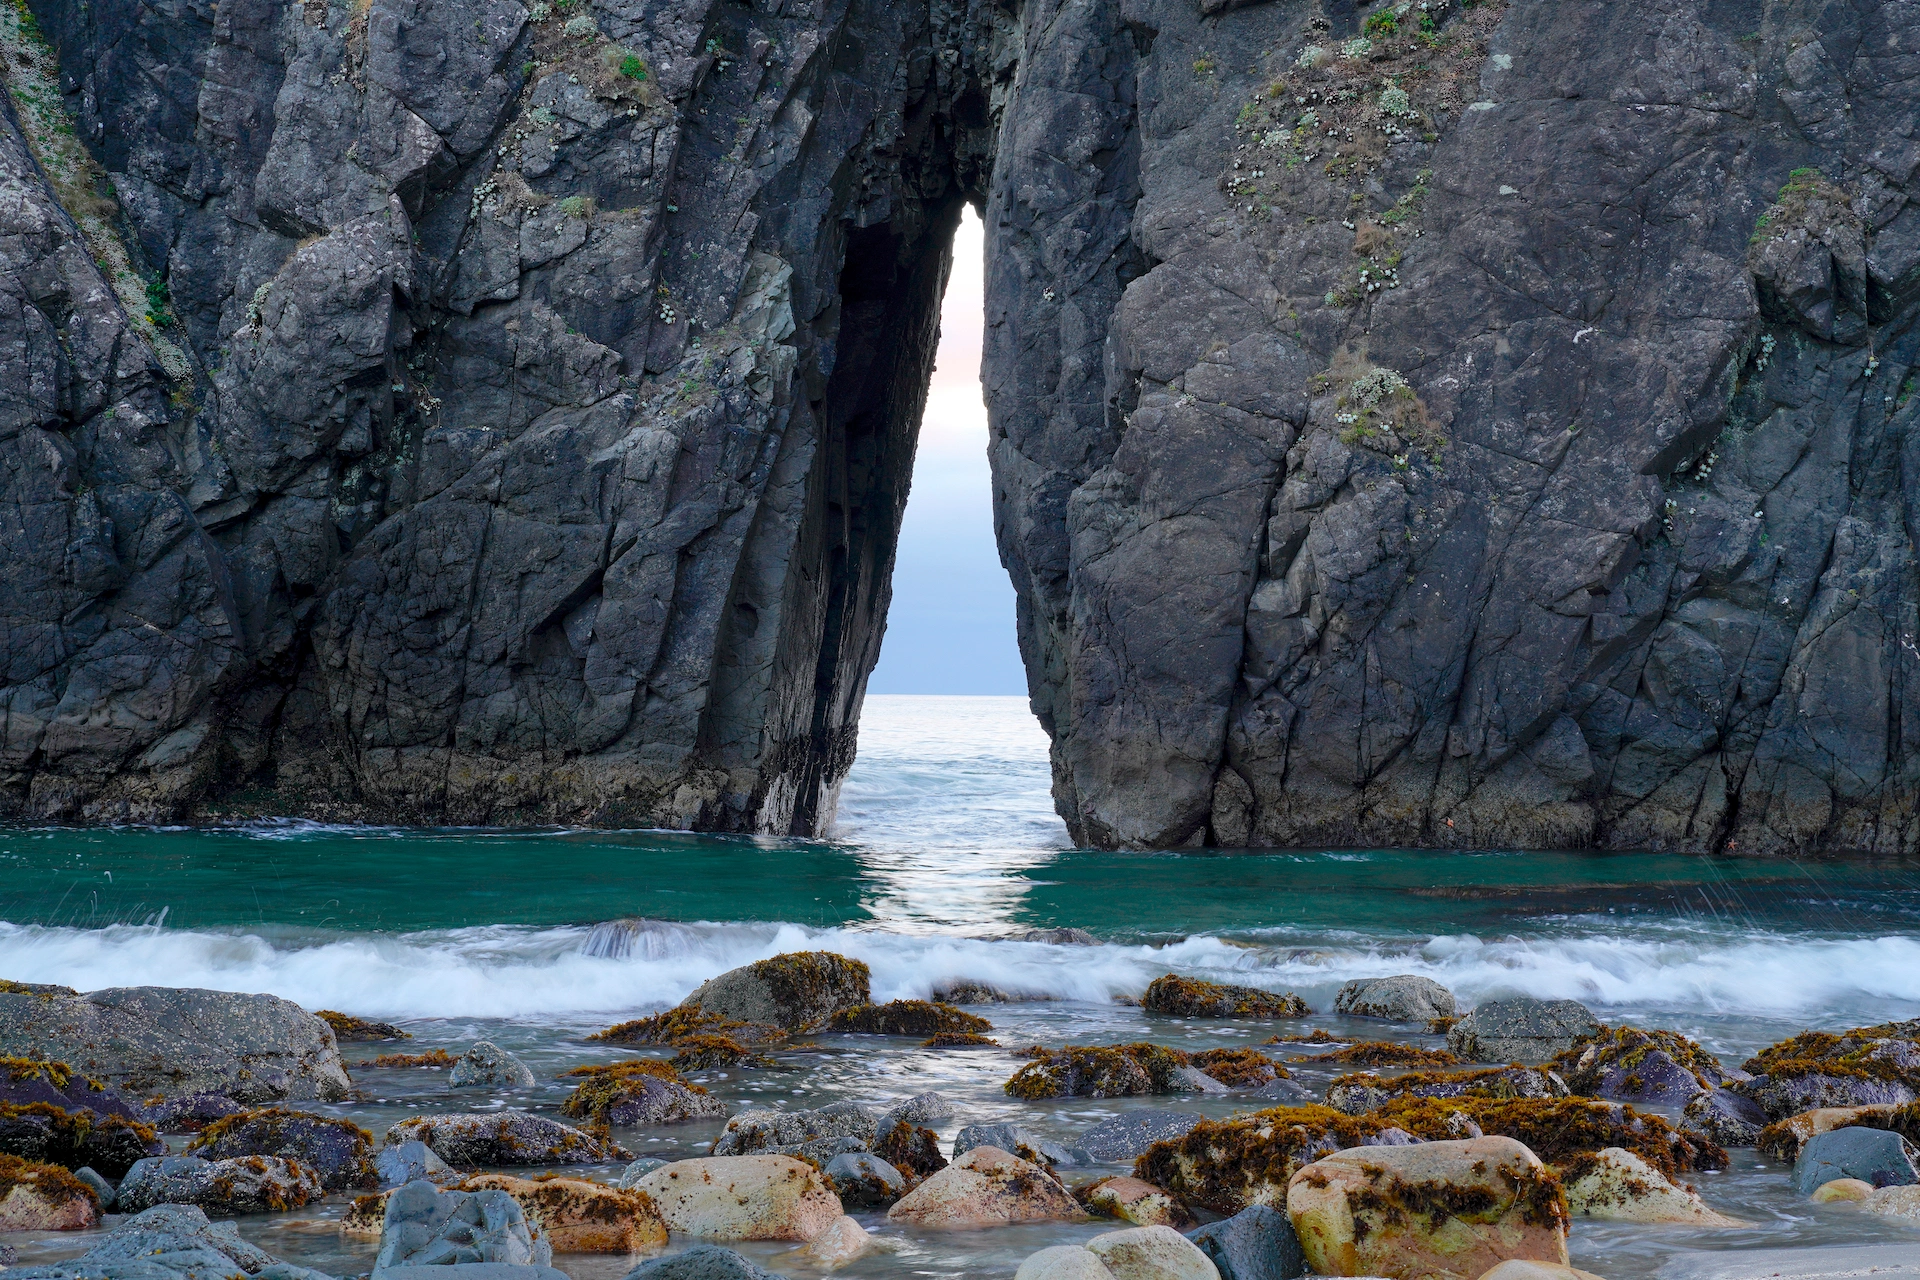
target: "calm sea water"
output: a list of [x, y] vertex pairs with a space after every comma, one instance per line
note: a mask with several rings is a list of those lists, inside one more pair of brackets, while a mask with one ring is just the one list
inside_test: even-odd
[[[1580, 999], [1607, 1020], [1677, 1028], [1734, 1061], [1803, 1027], [1841, 1028], [1920, 1012], [1920, 876], [1911, 865], [1711, 859], [1645, 854], [1362, 851], [1122, 854], [1073, 851], [1050, 803], [1045, 739], [1018, 698], [871, 697], [833, 840], [719, 838], [660, 832], [423, 830], [266, 823], [224, 829], [0, 830], [0, 977], [90, 988], [147, 983], [273, 992], [304, 1004], [405, 1021], [425, 1046], [490, 1037], [527, 1056], [544, 1083], [493, 1105], [552, 1106], [565, 1094], [552, 1072], [606, 1056], [579, 1033], [673, 1003], [714, 973], [785, 950], [826, 947], [869, 962], [877, 999], [925, 996], [947, 980], [970, 977], [1046, 1000], [984, 1009], [1004, 1045], [1154, 1038], [1196, 1048], [1266, 1037], [1272, 1029], [1169, 1022], [1112, 1001], [1171, 971], [1300, 992], [1318, 1010], [1352, 977], [1420, 972], [1472, 1002], [1508, 992]], [[999, 1053], [929, 1053], [906, 1041], [831, 1036], [770, 1072], [717, 1074], [708, 1085], [735, 1103], [813, 1105], [843, 1096], [882, 1101], [935, 1087], [962, 1102], [961, 1123], [1014, 1117], [1061, 1138], [1132, 1103], [1019, 1104], [998, 1089], [1015, 1064]], [[1718, 1206], [1763, 1224], [1741, 1234], [1580, 1226], [1575, 1260], [1617, 1280], [1650, 1274], [1676, 1249], [1920, 1236], [1786, 1197], [1780, 1173], [1739, 1152], [1735, 1169], [1701, 1186]], [[1078, 1229], [1033, 1227], [939, 1239], [903, 1238], [845, 1275], [1010, 1275], [1021, 1257]], [[247, 1224], [267, 1248], [341, 1275], [366, 1270], [372, 1252], [333, 1233], [334, 1208]], [[377, 1130], [409, 1113], [475, 1105], [433, 1073], [358, 1072], [365, 1096], [340, 1109]], [[695, 1126], [620, 1136], [642, 1152], [694, 1154], [714, 1133]], [[1104, 945], [1058, 946], [1018, 940], [1027, 929], [1085, 928]], [[612, 1260], [562, 1260], [580, 1280], [623, 1274]], [[34, 1243], [29, 1256], [76, 1252], [71, 1237]], [[1212, 1099], [1190, 1106], [1224, 1115], [1240, 1104]], [[764, 1249], [764, 1262], [797, 1275], [805, 1270]]]

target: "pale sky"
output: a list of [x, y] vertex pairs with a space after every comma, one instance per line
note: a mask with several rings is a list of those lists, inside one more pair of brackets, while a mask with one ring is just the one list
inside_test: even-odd
[[969, 207], [956, 234], [954, 264], [943, 306], [941, 336], [893, 578], [893, 596], [880, 658], [868, 688], [876, 694], [1025, 694], [1026, 686], [1015, 639], [1013, 589], [999, 561], [993, 534], [986, 416], [979, 380], [984, 309], [983, 224]]

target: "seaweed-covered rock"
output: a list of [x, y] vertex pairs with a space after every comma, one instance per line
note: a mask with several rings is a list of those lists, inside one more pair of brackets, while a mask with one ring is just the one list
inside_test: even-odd
[[1453, 1099], [1401, 1098], [1365, 1115], [1351, 1116], [1325, 1106], [1284, 1107], [1220, 1121], [1204, 1121], [1177, 1140], [1157, 1144], [1135, 1161], [1134, 1176], [1166, 1188], [1184, 1201], [1230, 1215], [1254, 1203], [1278, 1204], [1292, 1175], [1302, 1167], [1334, 1152], [1370, 1145], [1453, 1140], [1489, 1135], [1510, 1137], [1526, 1145], [1549, 1164], [1559, 1165], [1578, 1155], [1615, 1147], [1629, 1149], [1670, 1178], [1695, 1170], [1725, 1168], [1727, 1157], [1721, 1147], [1680, 1133], [1661, 1117], [1636, 1112], [1629, 1105], [1576, 1099], [1496, 1099], [1467, 1096]]
[[1745, 1225], [1708, 1207], [1691, 1188], [1677, 1186], [1635, 1154], [1618, 1148], [1607, 1148], [1595, 1153], [1579, 1155], [1558, 1168], [1572, 1216], [1604, 1220], [1646, 1223], [1682, 1223], [1707, 1228]]
[[1754, 1078], [1732, 1086], [1758, 1102], [1772, 1120], [1819, 1108], [1911, 1103], [1920, 1098], [1920, 1020], [1851, 1029], [1843, 1034], [1806, 1032], [1767, 1048], [1743, 1065]]
[[277, 1156], [291, 1158], [317, 1173], [326, 1191], [373, 1187], [379, 1180], [372, 1163], [373, 1135], [348, 1120], [274, 1107], [244, 1112], [218, 1121], [206, 1127], [185, 1149], [212, 1161], [247, 1156]]
[[63, 1167], [0, 1154], [0, 1232], [83, 1230], [97, 1225], [100, 1213], [100, 1201], [94, 1189]]
[[1044, 1139], [1021, 1125], [1003, 1122], [994, 1124], [965, 1126], [959, 1131], [953, 1142], [952, 1155], [956, 1160], [966, 1152], [979, 1147], [993, 1147], [1048, 1169], [1085, 1167], [1098, 1159], [1081, 1147], [1071, 1147]]
[[301, 1207], [324, 1194], [319, 1173], [293, 1159], [257, 1155], [215, 1160], [185, 1155], [145, 1158], [130, 1169], [117, 1188], [116, 1206], [124, 1212], [137, 1212], [160, 1204], [189, 1205], [220, 1215], [283, 1211]]
[[216, 1093], [250, 1103], [306, 1099], [339, 1100], [347, 1095], [348, 1083], [331, 1027], [288, 1001], [272, 996], [158, 987], [111, 988], [82, 995], [43, 996], [0, 991], [0, 1055], [54, 1060], [125, 1095], [175, 1097], [196, 1093]]
[[[1094, 1160], [1102, 1162], [1132, 1161], [1155, 1143], [1180, 1138], [1204, 1118], [1200, 1113], [1157, 1109], [1128, 1111], [1097, 1123], [1079, 1136], [1078, 1143]], [[1014, 1149], [1004, 1144], [997, 1144], [1008, 1150]]]
[[457, 1113], [409, 1118], [390, 1127], [383, 1141], [390, 1146], [414, 1140], [422, 1141], [444, 1160], [453, 1165], [496, 1166], [597, 1163], [633, 1158], [624, 1148], [557, 1121], [511, 1110], [480, 1113]]
[[423, 1181], [405, 1185], [387, 1196], [380, 1247], [373, 1270], [376, 1276], [393, 1267], [445, 1266], [478, 1263], [543, 1266], [551, 1263], [552, 1246], [513, 1197], [501, 1190], [462, 1191], [441, 1189]]
[[727, 1108], [703, 1087], [688, 1083], [672, 1065], [652, 1059], [638, 1059], [601, 1066], [580, 1066], [565, 1073], [566, 1078], [580, 1078], [582, 1082], [561, 1105], [563, 1115], [623, 1127], [659, 1125], [725, 1117]]
[[948, 980], [936, 986], [930, 995], [934, 1001], [954, 1005], [979, 1005], [1051, 1000], [1056, 997], [1048, 995], [1034, 995], [1008, 990], [981, 980], [961, 978]]
[[1726, 1147], [1745, 1147], [1757, 1145], [1761, 1133], [1767, 1124], [1767, 1117], [1761, 1107], [1750, 1098], [1726, 1088], [1715, 1088], [1695, 1095], [1684, 1107], [1684, 1128]]
[[675, 1162], [644, 1177], [635, 1189], [650, 1196], [670, 1229], [677, 1233], [720, 1240], [811, 1240], [843, 1213], [841, 1204], [818, 1170], [799, 1160], [777, 1154], [702, 1158]]
[[866, 963], [828, 952], [787, 953], [729, 971], [700, 985], [684, 1002], [682, 1006], [745, 1023], [770, 1024], [791, 1031], [814, 1027], [839, 1012], [871, 1003], [870, 972]]
[[873, 1153], [893, 1166], [917, 1179], [926, 1177], [946, 1167], [948, 1162], [940, 1153], [937, 1136], [931, 1129], [915, 1125], [906, 1119], [900, 1119], [876, 1133], [872, 1146]]
[[1249, 1207], [1229, 1218], [1201, 1226], [1187, 1235], [1215, 1264], [1221, 1280], [1292, 1280], [1306, 1273], [1307, 1266], [1299, 1240], [1286, 1213], [1263, 1203]]
[[475, 1042], [453, 1065], [447, 1082], [452, 1087], [486, 1087], [527, 1088], [534, 1084], [533, 1072], [516, 1057], [488, 1041]]
[[1075, 1199], [1095, 1215], [1123, 1220], [1138, 1226], [1160, 1225], [1179, 1229], [1193, 1224], [1193, 1215], [1178, 1201], [1164, 1190], [1133, 1177], [1119, 1176], [1099, 1179], [1075, 1190]]
[[114, 1115], [128, 1119], [152, 1121], [145, 1110], [94, 1080], [75, 1073], [67, 1063], [33, 1057], [0, 1057], [0, 1106], [50, 1105], [71, 1112], [90, 1112], [98, 1116]]
[[1793, 1186], [1798, 1195], [1809, 1195], [1822, 1184], [1841, 1178], [1856, 1178], [1878, 1187], [1913, 1185], [1920, 1182], [1920, 1152], [1903, 1136], [1892, 1131], [1849, 1126], [1814, 1135], [1803, 1145], [1793, 1166]]
[[173, 1134], [196, 1133], [213, 1123], [248, 1110], [246, 1106], [222, 1094], [210, 1093], [197, 1093], [174, 1098], [163, 1098], [143, 1108], [143, 1117], [160, 1132]]
[[960, 1049], [1000, 1047], [1000, 1042], [988, 1036], [968, 1033], [940, 1033], [923, 1040], [921, 1047], [933, 1049]]
[[1543, 1001], [1527, 997], [1518, 997], [1481, 1003], [1447, 1031], [1447, 1049], [1468, 1062], [1540, 1063], [1552, 1060], [1582, 1038], [1595, 1036], [1604, 1029], [1588, 1009], [1572, 1000]]
[[1311, 1012], [1302, 998], [1292, 993], [1277, 994], [1255, 988], [1188, 979], [1168, 974], [1151, 982], [1141, 1003], [1146, 1011], [1167, 1016], [1197, 1018], [1223, 1018], [1265, 1020], [1308, 1016]]
[[376, 1178], [382, 1187], [392, 1188], [423, 1179], [447, 1187], [460, 1180], [460, 1175], [421, 1141], [414, 1140], [381, 1148], [372, 1161]]
[[[1817, 1108], [1764, 1126], [1754, 1143], [1762, 1156], [1789, 1165], [1797, 1160], [1802, 1147], [1815, 1136], [1837, 1129], [1853, 1126], [1883, 1128], [1907, 1134], [1911, 1139], [1920, 1135], [1895, 1120], [1895, 1112], [1901, 1110], [1890, 1103], [1855, 1107]], [[1907, 1104], [1908, 1109], [1920, 1110], [1912, 1104]]]
[[327, 1023], [333, 1029], [337, 1043], [372, 1042], [413, 1039], [410, 1033], [392, 1024], [367, 1019], [331, 1010], [315, 1010], [314, 1015]]
[[1553, 1065], [1575, 1094], [1636, 1103], [1683, 1107], [1703, 1092], [1719, 1087], [1731, 1078], [1716, 1059], [1697, 1044], [1676, 1032], [1620, 1026], [1605, 1029], [1576, 1043], [1554, 1059]]
[[1336, 996], [1334, 1007], [1335, 1013], [1402, 1022], [1426, 1022], [1434, 1018], [1455, 1016], [1457, 1009], [1456, 999], [1451, 991], [1433, 980], [1415, 975], [1398, 975], [1389, 977], [1356, 979], [1345, 984]]
[[457, 1189], [468, 1192], [503, 1191], [514, 1199], [553, 1250], [563, 1253], [604, 1253], [645, 1254], [662, 1250], [668, 1242], [668, 1229], [649, 1196], [636, 1189], [623, 1189], [578, 1179], [560, 1178], [523, 1179], [503, 1174], [479, 1174], [462, 1181]]
[[973, 1147], [892, 1206], [888, 1219], [925, 1228], [954, 1228], [996, 1226], [1017, 1222], [1052, 1220], [1076, 1221], [1087, 1217], [1062, 1185], [1041, 1167], [992, 1146]]
[[1518, 1257], [1566, 1265], [1568, 1212], [1559, 1182], [1530, 1149], [1507, 1137], [1483, 1137], [1460, 1141], [1440, 1141], [1400, 1148], [1381, 1147], [1335, 1153], [1300, 1169], [1287, 1184], [1286, 1205], [1311, 1269], [1325, 1275], [1415, 1275], [1434, 1280], [1473, 1280], [1501, 1261]]
[[1285, 1078], [1285, 1069], [1254, 1050], [1214, 1050], [1195, 1055], [1145, 1042], [1105, 1046], [1066, 1046], [1057, 1051], [1037, 1050], [1032, 1061], [1018, 1070], [1003, 1087], [1010, 1096], [1029, 1100], [1079, 1096], [1095, 1098], [1220, 1091], [1227, 1083], [1257, 1085]]
[[858, 1103], [842, 1100], [816, 1109], [793, 1111], [750, 1110], [737, 1113], [730, 1118], [723, 1133], [714, 1143], [711, 1154], [715, 1156], [737, 1156], [829, 1138], [852, 1137], [868, 1143], [874, 1137], [877, 1119], [872, 1111]]
[[1413, 1072], [1394, 1077], [1381, 1077], [1368, 1072], [1337, 1076], [1328, 1086], [1327, 1104], [1351, 1115], [1372, 1111], [1398, 1098], [1444, 1099], [1465, 1097], [1550, 1099], [1570, 1096], [1568, 1088], [1554, 1072], [1540, 1068], [1515, 1066], [1451, 1072]]
[[165, 1153], [166, 1147], [150, 1125], [116, 1114], [97, 1115], [89, 1109], [70, 1111], [54, 1105], [39, 1102], [24, 1104], [0, 1104], [0, 1153], [31, 1161], [55, 1164], [71, 1169], [89, 1165], [111, 1176], [120, 1176], [138, 1160]]
[[989, 1020], [965, 1012], [947, 1003], [916, 1000], [896, 1000], [884, 1005], [865, 1004], [835, 1012], [827, 1022], [825, 1030], [847, 1033], [926, 1037], [937, 1035], [980, 1034], [992, 1030]]
[[1223, 1085], [1233, 1088], [1256, 1088], [1289, 1076], [1286, 1069], [1258, 1050], [1249, 1048], [1219, 1048], [1190, 1054], [1190, 1063], [1193, 1068]]
[[843, 1205], [885, 1207], [898, 1199], [906, 1191], [906, 1180], [898, 1169], [877, 1155], [864, 1152], [849, 1152], [836, 1155], [825, 1165], [824, 1173]]
[[649, 1016], [620, 1023], [588, 1036], [589, 1040], [620, 1044], [676, 1046], [693, 1037], [718, 1035], [749, 1043], [760, 1043], [785, 1038], [785, 1029], [766, 1023], [750, 1023], [728, 1018], [694, 1007], [682, 1005]]
[[904, 1120], [914, 1125], [930, 1125], [950, 1119], [958, 1112], [952, 1100], [937, 1092], [927, 1091], [889, 1105], [876, 1120], [876, 1133], [890, 1129], [894, 1123]]
[[773, 1065], [773, 1060], [755, 1052], [739, 1041], [728, 1035], [693, 1035], [676, 1041], [676, 1052], [671, 1062], [676, 1069], [684, 1071], [744, 1067], [764, 1067]]
[[1293, 1060], [1327, 1062], [1368, 1068], [1401, 1067], [1430, 1069], [1460, 1066], [1462, 1061], [1455, 1055], [1443, 1050], [1432, 1050], [1413, 1045], [1386, 1041], [1362, 1041], [1320, 1054], [1300, 1056]]

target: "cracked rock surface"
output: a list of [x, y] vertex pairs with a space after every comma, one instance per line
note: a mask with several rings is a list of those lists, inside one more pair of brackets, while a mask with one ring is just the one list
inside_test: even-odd
[[[30, 0], [48, 73], [99, 176], [91, 193], [39, 140], [28, 72], [8, 70], [0, 160], [0, 811], [42, 821], [178, 820], [239, 813], [466, 823], [581, 822], [812, 835], [830, 820], [879, 642], [956, 219], [971, 200], [988, 227], [985, 362], [996, 519], [1035, 710], [1052, 738], [1056, 801], [1076, 841], [1101, 846], [1360, 844], [1915, 852], [1920, 710], [1914, 367], [1920, 364], [1920, 50], [1917, 0], [1793, 7], [1768, 0], [1656, 0], [1640, 5], [1149, 0], [225, 0]], [[94, 241], [111, 222], [154, 311]]]

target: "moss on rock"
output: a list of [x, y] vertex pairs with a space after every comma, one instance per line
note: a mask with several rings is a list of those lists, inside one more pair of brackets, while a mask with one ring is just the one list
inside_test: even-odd
[[990, 1020], [964, 1012], [947, 1003], [915, 1000], [897, 1000], [884, 1005], [865, 1004], [836, 1012], [829, 1020], [825, 1030], [848, 1033], [908, 1036], [925, 1036], [945, 1034], [979, 1034], [992, 1030]]
[[1142, 1001], [1142, 1008], [1164, 1016], [1249, 1019], [1297, 1018], [1310, 1015], [1312, 1011], [1298, 995], [1291, 993], [1280, 995], [1255, 988], [1207, 982], [1168, 974], [1151, 982]]
[[328, 1023], [335, 1033], [336, 1041], [340, 1043], [412, 1039], [411, 1034], [391, 1024], [366, 1019], [331, 1010], [317, 1010], [314, 1015]]
[[1191, 1065], [1228, 1087], [1256, 1087], [1276, 1080], [1289, 1078], [1289, 1073], [1270, 1057], [1252, 1048], [1220, 1048], [1192, 1054], [1190, 1058]]
[[1312, 1059], [1322, 1061], [1365, 1067], [1401, 1067], [1430, 1068], [1459, 1066], [1462, 1059], [1444, 1050], [1431, 1050], [1412, 1045], [1386, 1041], [1364, 1041]]
[[672, 1066], [682, 1071], [734, 1067], [763, 1067], [775, 1065], [771, 1059], [755, 1053], [740, 1042], [724, 1035], [697, 1035], [686, 1037], [677, 1042], [678, 1050], [672, 1060]]
[[921, 1048], [950, 1048], [999, 1047], [999, 1041], [983, 1035], [967, 1033], [938, 1033], [923, 1041]]

